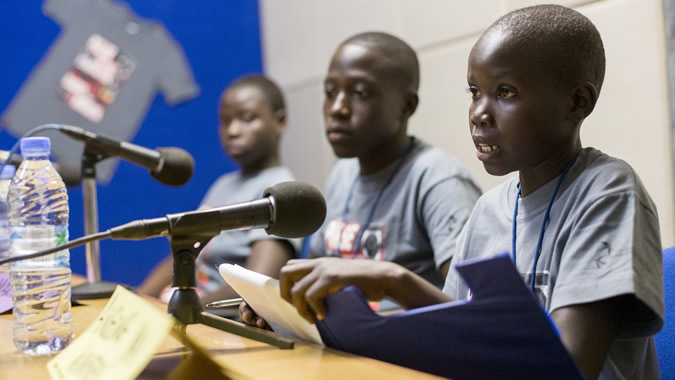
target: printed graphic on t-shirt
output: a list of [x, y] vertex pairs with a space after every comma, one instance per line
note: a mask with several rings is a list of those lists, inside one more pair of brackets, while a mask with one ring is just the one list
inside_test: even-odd
[[118, 93], [126, 82], [130, 78], [136, 67], [135, 59], [122, 53], [119, 47], [102, 36], [95, 33], [88, 38], [84, 46], [74, 59], [72, 68], [62, 76], [59, 83], [58, 93], [61, 99], [67, 104], [69, 108], [91, 121], [97, 123], [101, 122], [108, 107], [113, 104]]
[[[548, 299], [550, 295], [550, 273], [547, 269], [546, 271], [541, 271], [536, 273], [534, 287], [534, 296], [538, 303], [541, 307], [545, 307]], [[531, 272], [526, 274], [521, 274], [528, 288], [530, 287], [531, 279]]]
[[333, 256], [338, 256], [346, 258], [366, 258], [376, 260], [384, 260], [385, 254], [385, 226], [382, 224], [372, 224], [362, 233], [359, 248], [354, 256], [355, 242], [358, 234], [361, 229], [361, 224], [350, 222], [344, 222], [338, 219], [330, 221], [325, 231], [324, 239], [327, 254]]

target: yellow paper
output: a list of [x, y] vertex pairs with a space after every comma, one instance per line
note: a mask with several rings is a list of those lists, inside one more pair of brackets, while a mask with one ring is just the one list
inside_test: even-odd
[[87, 379], [108, 380], [118, 380], [135, 379], [149, 362], [159, 345], [163, 343], [175, 322], [172, 317], [154, 307], [128, 290], [118, 286], [105, 308], [93, 323], [69, 346], [46, 364], [52, 379], [83, 380]]

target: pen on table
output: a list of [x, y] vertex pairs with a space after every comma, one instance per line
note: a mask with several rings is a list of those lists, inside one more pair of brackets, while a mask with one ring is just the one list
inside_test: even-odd
[[216, 301], [206, 304], [206, 307], [214, 308], [218, 308], [234, 306], [238, 306], [244, 300], [241, 298], [232, 298], [234, 299], [229, 299]]

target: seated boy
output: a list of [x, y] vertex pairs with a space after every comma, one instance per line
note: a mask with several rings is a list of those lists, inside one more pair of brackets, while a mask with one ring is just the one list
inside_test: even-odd
[[383, 33], [370, 32], [356, 35], [343, 42], [334, 53], [324, 80], [325, 95], [323, 109], [327, 138], [339, 160], [332, 172], [326, 186], [327, 216], [324, 225], [312, 238], [311, 256], [333, 256], [397, 262], [441, 288], [458, 236], [480, 194], [480, 190], [466, 170], [449, 154], [407, 134], [408, 119], [415, 111], [418, 104], [419, 66], [416, 54], [411, 47], [396, 37]]
[[[636, 174], [628, 164], [591, 148], [582, 148], [579, 133], [582, 122], [593, 111], [604, 78], [605, 58], [600, 35], [590, 20], [572, 9], [554, 5], [540, 5], [514, 11], [500, 18], [486, 30], [470, 52], [467, 77], [472, 99], [469, 111], [471, 134], [480, 160], [489, 174], [504, 175], [518, 170], [518, 176], [484, 194], [478, 202], [460, 237], [452, 263], [511, 251], [516, 266], [559, 330], [562, 342], [587, 378], [659, 379], [659, 371], [652, 337], [662, 326], [664, 309], [660, 237], [656, 209]], [[291, 260], [281, 272], [281, 293], [308, 321], [324, 317], [323, 297], [348, 285], [358, 285], [367, 298], [375, 300], [388, 296], [409, 308], [467, 298], [469, 291], [454, 269], [450, 269], [443, 292], [409, 271], [392, 263], [363, 263], [347, 266], [336, 260]], [[243, 303], [239, 310], [247, 323], [265, 324]]]
[[[240, 170], [224, 174], [212, 184], [201, 203], [201, 208], [218, 207], [260, 198], [266, 188], [281, 182], [293, 180], [293, 176], [287, 168], [280, 166], [278, 149], [281, 136], [286, 127], [285, 105], [281, 91], [276, 84], [264, 76], [251, 75], [238, 78], [224, 91], [219, 104], [219, 131], [221, 142], [227, 153], [240, 166]], [[224, 231], [210, 241], [197, 258], [197, 275], [198, 289], [203, 303], [237, 296], [235, 292], [225, 283], [216, 266], [226, 262], [236, 264], [276, 278], [280, 269], [299, 250], [301, 241], [297, 239], [287, 240], [268, 235], [261, 229]], [[140, 293], [157, 296], [168, 302], [173, 269], [173, 258], [169, 257], [156, 267], [139, 289]]]

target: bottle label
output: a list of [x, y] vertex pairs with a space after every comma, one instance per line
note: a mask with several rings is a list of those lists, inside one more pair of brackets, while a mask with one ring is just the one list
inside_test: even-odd
[[[10, 236], [10, 249], [12, 256], [27, 254], [47, 249], [64, 244], [68, 242], [68, 229], [66, 225], [25, 225], [23, 226], [12, 226]], [[52, 254], [36, 258], [18, 261], [13, 264], [12, 268], [30, 269], [45, 268], [69, 268], [69, 251], [65, 249]]]

